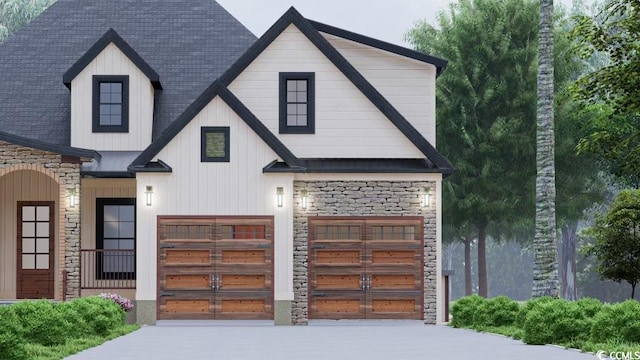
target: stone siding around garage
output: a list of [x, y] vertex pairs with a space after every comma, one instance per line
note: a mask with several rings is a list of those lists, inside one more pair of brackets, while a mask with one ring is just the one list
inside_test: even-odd
[[[47, 175], [59, 185], [59, 199], [56, 205], [59, 207], [59, 217], [57, 221], [59, 241], [57, 248], [60, 270], [68, 271], [67, 298], [74, 298], [79, 296], [80, 280], [80, 226], [79, 205], [72, 208], [68, 207], [66, 199], [68, 192], [72, 189], [79, 189], [80, 183], [80, 159], [73, 159], [67, 160], [59, 154], [14, 144], [0, 140], [0, 176], [10, 172], [24, 170], [36, 171]], [[58, 287], [56, 293], [61, 294], [62, 288], [62, 277], [61, 272], [56, 274]]]
[[[308, 320], [308, 279], [307, 275], [308, 265], [308, 232], [307, 217], [319, 216], [424, 216], [424, 323], [429, 324], [436, 324], [436, 298], [437, 284], [436, 267], [437, 263], [436, 254], [436, 202], [432, 200], [430, 206], [424, 207], [421, 198], [427, 188], [433, 200], [437, 183], [431, 181], [294, 181], [294, 267], [293, 271], [294, 291], [294, 300], [292, 306], [292, 322], [296, 325], [305, 325]], [[306, 211], [300, 208], [300, 195], [302, 190], [308, 191], [308, 203]]]

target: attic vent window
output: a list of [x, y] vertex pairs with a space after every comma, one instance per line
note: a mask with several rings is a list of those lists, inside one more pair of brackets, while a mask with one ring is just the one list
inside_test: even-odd
[[201, 127], [201, 162], [229, 162], [230, 160], [229, 145], [230, 131], [229, 127]]
[[279, 87], [280, 93], [280, 119], [279, 123], [280, 133], [301, 134], [311, 134], [315, 133], [315, 73], [280, 73], [280, 83]]
[[129, 111], [128, 106], [129, 76], [96, 76], [93, 77], [93, 132], [128, 132], [128, 115]]

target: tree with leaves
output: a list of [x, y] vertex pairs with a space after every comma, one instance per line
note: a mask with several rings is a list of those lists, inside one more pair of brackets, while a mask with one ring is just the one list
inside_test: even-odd
[[602, 278], [609, 279], [617, 282], [626, 281], [632, 286], [631, 298], [634, 298], [636, 285], [640, 282], [640, 190], [623, 190], [618, 195], [605, 216], [597, 219], [596, 225], [587, 232], [595, 238], [595, 244], [585, 247], [585, 254], [595, 257], [598, 264], [596, 270]]
[[514, 222], [522, 216], [533, 216], [533, 205], [535, 166], [535, 82], [537, 49], [538, 5], [532, 0], [460, 0], [438, 16], [438, 29], [422, 22], [409, 32], [407, 38], [418, 50], [448, 59], [450, 65], [437, 81], [437, 128], [440, 151], [452, 161], [458, 171], [444, 183], [443, 203], [451, 205], [444, 216], [444, 223], [467, 224], [476, 233], [478, 256], [478, 293], [485, 297], [488, 293], [486, 250], [487, 231], [498, 222]]
[[29, 22], [36, 17], [43, 11], [56, 1], [54, 0], [0, 0], [0, 42], [2, 42], [10, 35], [14, 33]]

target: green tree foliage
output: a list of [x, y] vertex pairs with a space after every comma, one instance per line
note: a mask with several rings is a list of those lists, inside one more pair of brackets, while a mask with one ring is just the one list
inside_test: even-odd
[[56, 0], [0, 0], [0, 42], [4, 41], [8, 36], [14, 33], [33, 19], [52, 4]]
[[595, 226], [589, 229], [589, 234], [595, 238], [595, 244], [584, 248], [586, 254], [595, 256], [598, 265], [595, 270], [604, 278], [613, 280], [617, 282], [625, 281], [632, 285], [631, 298], [634, 298], [636, 286], [640, 280], [640, 190], [624, 190], [618, 194], [606, 215], [597, 219]]
[[604, 66], [597, 70], [584, 75], [575, 83], [574, 90], [581, 98], [591, 102], [604, 101], [612, 106], [617, 113], [631, 114], [640, 112], [640, 64], [640, 1], [634, 0], [608, 0], [602, 12], [593, 17], [585, 16], [578, 16], [576, 25], [571, 33], [578, 41], [579, 54], [584, 58], [589, 58], [598, 53], [607, 55], [610, 60], [609, 64]]

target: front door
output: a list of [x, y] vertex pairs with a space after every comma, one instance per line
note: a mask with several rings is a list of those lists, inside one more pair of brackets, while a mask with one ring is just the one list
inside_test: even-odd
[[17, 290], [16, 297], [20, 299], [27, 299], [54, 298], [54, 271], [55, 245], [54, 202], [17, 202]]

